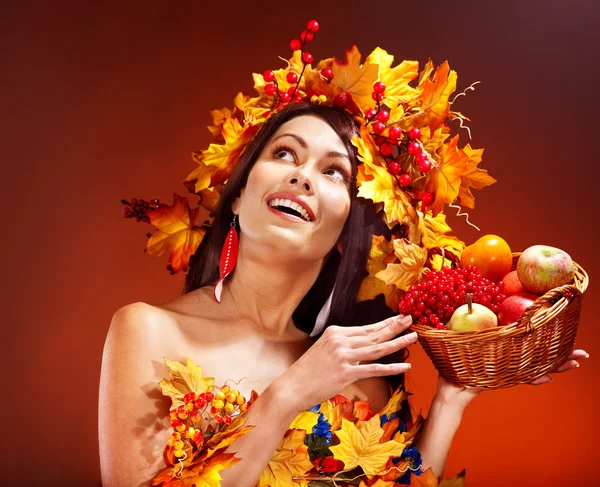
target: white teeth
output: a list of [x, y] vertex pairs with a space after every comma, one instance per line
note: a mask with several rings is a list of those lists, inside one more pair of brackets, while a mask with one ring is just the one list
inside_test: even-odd
[[307, 211], [299, 204], [288, 199], [280, 199], [278, 198], [273, 200], [268, 204], [272, 207], [279, 206], [285, 206], [291, 208], [300, 213], [303, 219], [309, 222], [311, 221], [310, 217]]

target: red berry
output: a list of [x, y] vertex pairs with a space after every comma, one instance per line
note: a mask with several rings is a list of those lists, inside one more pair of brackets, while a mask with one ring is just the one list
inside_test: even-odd
[[263, 72], [263, 77], [266, 82], [271, 82], [275, 79], [275, 75], [273, 71], [271, 70], [267, 70]]
[[415, 156], [423, 151], [421, 145], [415, 142], [411, 142], [408, 146], [408, 151], [411, 155]]
[[308, 42], [312, 41], [314, 37], [313, 33], [305, 30], [304, 29], [301, 33], [300, 37], [303, 41]]
[[184, 423], [179, 419], [171, 419], [170, 424], [172, 425], [170, 426], [176, 427], [180, 426]]
[[324, 68], [321, 72], [322, 75], [329, 80], [331, 80], [334, 76], [332, 69], [328, 67], [329, 68]]
[[394, 175], [398, 175], [401, 171], [401, 167], [399, 163], [394, 161], [389, 164], [389, 167], [391, 171]]
[[213, 401], [214, 399], [214, 394], [211, 392], [207, 392], [206, 395], [206, 401], [209, 402]]
[[302, 54], [302, 58], [305, 64], [310, 64], [312, 63], [314, 58], [312, 54], [309, 52], [305, 52]]
[[415, 159], [417, 163], [418, 164], [424, 161], [428, 161], [429, 159], [429, 158], [426, 152], [421, 152], [415, 156]]
[[334, 99], [334, 104], [339, 107], [343, 108], [346, 106], [347, 102], [347, 97], [346, 93], [341, 93], [337, 95], [336, 95]]
[[292, 102], [301, 102], [303, 99], [301, 95], [299, 94], [297, 94], [297, 95], [293, 97]]
[[380, 94], [384, 93], [386, 88], [385, 84], [382, 82], [375, 82], [373, 86], [373, 91]]
[[402, 130], [397, 126], [391, 126], [389, 130], [389, 136], [392, 138], [398, 139], [400, 138], [402, 134]]
[[421, 193], [420, 199], [423, 205], [424, 206], [428, 206], [433, 201], [433, 197], [431, 193], [427, 192], [422, 192], [424, 193]]
[[279, 94], [282, 103], [286, 103], [290, 101], [291, 97], [289, 93], [288, 92], [284, 92]]
[[307, 30], [314, 32], [316, 32], [319, 30], [320, 26], [319, 22], [313, 19], [314, 20], [310, 20], [307, 24]]
[[377, 113], [377, 110], [375, 109], [369, 109], [366, 113], [365, 115], [368, 120], [369, 120], [375, 117]]
[[378, 112], [377, 117], [380, 122], [385, 123], [389, 120], [389, 112], [384, 110], [382, 110]]
[[384, 94], [382, 93], [377, 93], [373, 92], [372, 95], [373, 100], [378, 101], [376, 102], [380, 102], [383, 100], [384, 96]]
[[402, 174], [399, 179], [400, 183], [402, 186], [406, 186], [410, 185], [412, 181], [410, 176], [409, 175], [405, 173], [406, 174]]
[[217, 415], [213, 418], [216, 424], [220, 424], [223, 423], [223, 417], [219, 415]]
[[200, 398], [196, 400], [194, 404], [197, 409], [202, 409], [205, 407], [206, 403], [204, 399]]
[[378, 121], [373, 124], [373, 131], [378, 135], [383, 133], [385, 129], [385, 125], [382, 123]]
[[431, 170], [432, 166], [430, 162], [431, 161], [425, 160], [427, 161], [423, 161], [417, 165], [420, 172], [424, 173], [428, 173]]
[[441, 330], [445, 330], [446, 328], [444, 324], [443, 323], [440, 323], [436, 324], [436, 329]]
[[189, 403], [193, 401], [194, 401], [194, 393], [186, 393], [183, 398], [184, 402]]
[[296, 39], [292, 39], [290, 42], [290, 47], [293, 51], [300, 50], [302, 46], [302, 44], [300, 40]]
[[378, 135], [375, 139], [375, 141], [376, 145], [380, 146], [384, 144], [386, 141], [385, 137], [379, 136]]
[[273, 96], [277, 91], [277, 87], [273, 84], [267, 84], [264, 90], [266, 95], [269, 96]]
[[413, 139], [419, 139], [421, 136], [420, 129], [415, 127], [414, 127], [410, 129], [408, 133], [410, 138]]
[[298, 79], [298, 75], [296, 73], [292, 72], [288, 72], [286, 76], [288, 83], [293, 84], [297, 83]]
[[223, 422], [226, 424], [231, 424], [232, 420], [232, 417], [228, 415], [223, 417]]
[[385, 156], [389, 156], [392, 152], [392, 146], [386, 143], [385, 143], [381, 145], [380, 149], [380, 153]]
[[296, 86], [290, 86], [287, 91], [287, 94], [288, 92], [291, 96], [296, 90]]

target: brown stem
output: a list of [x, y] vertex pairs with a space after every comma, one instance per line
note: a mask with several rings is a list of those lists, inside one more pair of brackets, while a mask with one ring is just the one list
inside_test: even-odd
[[468, 314], [472, 314], [472, 299], [469, 293], [466, 294], [466, 299], [468, 307]]

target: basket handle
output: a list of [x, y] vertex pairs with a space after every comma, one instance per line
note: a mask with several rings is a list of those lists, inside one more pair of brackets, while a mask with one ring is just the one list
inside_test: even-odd
[[527, 335], [533, 331], [531, 319], [535, 314], [537, 312], [544, 307], [550, 307], [561, 298], [564, 297], [571, 302], [576, 297], [581, 298], [582, 293], [574, 284], [567, 284], [550, 290], [535, 300], [523, 313], [517, 322], [517, 328], [524, 328]]

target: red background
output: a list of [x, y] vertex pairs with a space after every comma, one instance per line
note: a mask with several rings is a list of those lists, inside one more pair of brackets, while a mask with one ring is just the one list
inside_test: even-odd
[[[469, 486], [526, 486], [592, 485], [598, 466], [599, 407], [593, 375], [600, 371], [599, 336], [594, 309], [600, 272], [597, 256], [598, 191], [595, 182], [599, 153], [595, 127], [598, 110], [598, 68], [600, 60], [599, 5], [586, 0], [553, 1], [511, 2], [410, 2], [272, 2], [231, 4], [227, 2], [96, 2], [14, 2], [3, 10], [0, 28], [3, 191], [4, 296], [4, 428], [11, 454], [3, 454], [4, 480], [26, 479], [29, 485], [98, 485], [99, 479], [97, 440], [97, 393], [102, 347], [113, 311], [136, 300], [157, 303], [180, 292], [183, 275], [171, 276], [165, 271], [166, 260], [144, 255], [145, 233], [152, 229], [123, 219], [120, 199], [134, 196], [171, 202], [172, 192], [186, 193], [181, 182], [193, 167], [189, 152], [208, 146], [209, 109], [230, 106], [237, 90], [251, 91], [251, 73], [283, 66], [277, 55], [289, 57], [288, 43], [313, 16], [323, 25], [312, 46], [316, 59], [342, 54], [354, 42], [365, 56], [378, 44], [401, 59], [416, 59], [423, 65], [430, 56], [436, 65], [447, 59], [459, 75], [458, 92], [479, 79], [483, 82], [454, 106], [472, 119], [473, 148], [485, 147], [483, 166], [500, 182], [476, 194], [477, 206], [471, 217], [485, 233], [499, 233], [516, 251], [541, 242], [567, 250], [593, 277], [586, 296], [577, 344], [592, 354], [579, 370], [555, 377], [554, 384], [483, 393], [468, 409], [450, 455], [447, 474], [467, 468]], [[421, 350], [415, 348], [409, 382], [416, 408], [426, 408], [435, 386], [435, 372]], [[456, 233], [470, 244], [479, 235], [462, 221], [451, 218]]]

